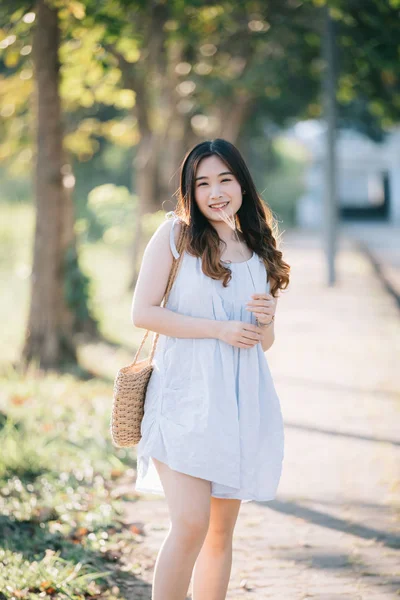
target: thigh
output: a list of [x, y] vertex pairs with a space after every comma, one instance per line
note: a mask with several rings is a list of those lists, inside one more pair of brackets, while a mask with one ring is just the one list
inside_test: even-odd
[[207, 529], [209, 523], [210, 513], [211, 489], [211, 482], [206, 480], [182, 473], [174, 470], [164, 463], [154, 458], [152, 458], [160, 478], [166, 498], [170, 514], [171, 523], [173, 527], [179, 525], [191, 525]]
[[241, 505], [241, 500], [233, 499], [226, 499], [211, 497], [210, 518], [208, 533], [207, 536], [215, 536], [227, 538], [231, 538], [233, 533]]

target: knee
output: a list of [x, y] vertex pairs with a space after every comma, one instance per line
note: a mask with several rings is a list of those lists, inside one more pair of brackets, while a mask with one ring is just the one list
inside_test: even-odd
[[209, 513], [202, 514], [186, 513], [181, 515], [179, 519], [175, 519], [171, 526], [171, 530], [180, 543], [189, 548], [202, 544], [206, 536], [209, 524]]
[[206, 543], [208, 548], [214, 552], [218, 553], [222, 553], [232, 548], [232, 543], [233, 533], [231, 528], [217, 527], [210, 527], [206, 536]]

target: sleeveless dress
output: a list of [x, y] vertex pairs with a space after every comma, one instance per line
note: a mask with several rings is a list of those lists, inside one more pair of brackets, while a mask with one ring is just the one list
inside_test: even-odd
[[[268, 501], [275, 497], [281, 474], [284, 451], [284, 431], [280, 404], [261, 343], [247, 349], [238, 348], [217, 339], [177, 338], [160, 334], [153, 361], [153, 370], [147, 389], [141, 426], [141, 439], [137, 446], [137, 474], [135, 491], [165, 496], [152, 456], [168, 465], [171, 469], [210, 481], [212, 497], [250, 501]], [[266, 269], [262, 259], [253, 252], [253, 256], [245, 262], [229, 263], [233, 277], [225, 289], [221, 280], [213, 280], [201, 271], [201, 258], [184, 253], [165, 308], [181, 314], [208, 319], [242, 321], [256, 324], [255, 316], [244, 307], [254, 292], [269, 292]], [[173, 256], [179, 257], [174, 239], [174, 226], [178, 219], [174, 215], [170, 233], [170, 243]]]

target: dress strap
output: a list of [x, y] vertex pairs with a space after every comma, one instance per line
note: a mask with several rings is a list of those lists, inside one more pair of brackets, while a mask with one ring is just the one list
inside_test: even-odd
[[171, 218], [173, 218], [172, 225], [170, 231], [170, 246], [173, 256], [177, 259], [178, 259], [180, 255], [176, 247], [174, 236], [174, 228], [175, 224], [179, 219], [175, 215]]

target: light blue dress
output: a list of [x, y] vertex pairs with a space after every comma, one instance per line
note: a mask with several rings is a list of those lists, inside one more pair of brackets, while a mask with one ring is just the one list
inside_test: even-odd
[[[137, 447], [137, 468], [136, 491], [166, 496], [151, 456], [167, 464], [171, 469], [211, 481], [211, 496], [220, 498], [265, 501], [275, 498], [281, 473], [284, 450], [284, 431], [279, 399], [275, 389], [265, 354], [260, 343], [249, 349], [242, 349], [216, 339], [177, 338], [160, 334], [153, 361], [153, 370], [147, 389], [141, 431], [142, 437]], [[213, 280], [202, 272], [201, 259], [184, 252], [166, 307], [180, 314], [209, 319], [242, 321], [256, 323], [255, 315], [244, 308], [254, 292], [269, 292], [265, 264], [256, 253], [246, 262], [229, 263], [233, 277], [225, 289], [221, 280]], [[171, 229], [170, 242], [173, 255], [178, 257], [173, 230], [177, 219], [174, 215]]]

